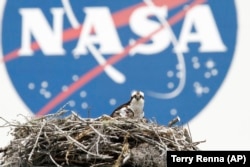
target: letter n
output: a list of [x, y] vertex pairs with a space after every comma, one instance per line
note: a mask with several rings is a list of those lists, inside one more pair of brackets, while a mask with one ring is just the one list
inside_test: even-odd
[[33, 9], [27, 8], [23, 8], [18, 12], [20, 12], [22, 19], [22, 29], [21, 44], [21, 48], [19, 51], [19, 55], [24, 56], [29, 56], [33, 55], [33, 50], [31, 46], [32, 40], [32, 36], [34, 39], [40, 47], [42, 52], [46, 55], [62, 55], [66, 52], [65, 51], [62, 46], [62, 38], [63, 22], [63, 18], [64, 10], [61, 8], [51, 8], [53, 26], [51, 27], [45, 17], [40, 8], [31, 8]]

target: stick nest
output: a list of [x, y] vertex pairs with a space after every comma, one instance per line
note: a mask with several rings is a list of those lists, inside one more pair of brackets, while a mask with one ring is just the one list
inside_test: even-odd
[[176, 120], [171, 121], [168, 126], [161, 126], [155, 123], [144, 120], [139, 120], [115, 118], [105, 115], [95, 119], [87, 118], [82, 118], [72, 111], [65, 116], [66, 110], [62, 109], [59, 112], [38, 118], [29, 119], [26, 123], [13, 123], [7, 122], [7, 126], [13, 127], [11, 134], [15, 137], [8, 146], [0, 150], [2, 154], [2, 167], [16, 167], [31, 166], [35, 167], [52, 166], [77, 166], [96, 167], [100, 166], [127, 167], [131, 166], [144, 167], [150, 166], [167, 167], [166, 157], [167, 151], [193, 150], [192, 151], [198, 150], [197, 145], [202, 142], [192, 142], [192, 141], [187, 129], [181, 126], [173, 126]]

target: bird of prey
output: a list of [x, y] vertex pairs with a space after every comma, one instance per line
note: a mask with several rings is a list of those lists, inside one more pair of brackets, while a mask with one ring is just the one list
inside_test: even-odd
[[118, 117], [127, 118], [140, 119], [144, 118], [144, 109], [143, 111], [144, 105], [144, 93], [140, 91], [134, 91], [131, 93], [131, 97], [130, 99], [127, 103], [123, 104], [118, 107], [112, 112], [111, 117]]

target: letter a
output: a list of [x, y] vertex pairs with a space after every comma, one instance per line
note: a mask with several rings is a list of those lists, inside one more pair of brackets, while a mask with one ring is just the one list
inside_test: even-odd
[[[190, 10], [187, 14], [184, 21], [182, 30], [181, 31], [178, 44], [174, 49], [174, 51], [179, 52], [189, 52], [188, 43], [192, 42], [196, 42], [200, 43], [199, 51], [202, 52], [223, 52], [227, 49], [223, 42], [221, 38], [212, 13], [211, 10], [208, 5], [199, 5]], [[196, 32], [192, 32], [192, 31], [193, 26], [195, 28]]]
[[105, 7], [90, 7], [88, 8], [84, 8], [86, 15], [84, 23], [83, 28], [80, 35], [79, 40], [76, 47], [73, 51], [73, 54], [76, 55], [87, 54], [87, 50], [86, 48], [87, 42], [91, 44], [97, 44], [101, 45], [99, 51], [103, 54], [114, 54], [122, 51], [122, 47], [118, 37], [109, 9]]

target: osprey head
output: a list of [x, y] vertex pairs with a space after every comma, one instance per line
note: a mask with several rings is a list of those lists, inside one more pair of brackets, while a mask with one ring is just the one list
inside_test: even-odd
[[133, 91], [131, 94], [131, 100], [134, 99], [138, 101], [142, 99], [143, 101], [144, 97], [144, 93], [140, 91]]
[[145, 103], [144, 98], [144, 93], [140, 91], [134, 91], [133, 93], [132, 91], [130, 102], [130, 104], [129, 104], [131, 108], [134, 112], [134, 118], [140, 118], [140, 119], [144, 117], [144, 101]]

